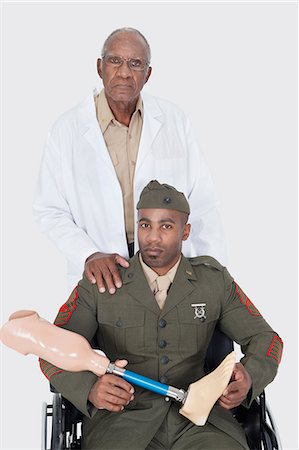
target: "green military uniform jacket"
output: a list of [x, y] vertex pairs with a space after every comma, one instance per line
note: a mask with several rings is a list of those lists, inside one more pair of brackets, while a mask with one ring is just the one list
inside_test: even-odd
[[[146, 280], [137, 254], [130, 261], [129, 269], [120, 269], [123, 285], [113, 296], [108, 293], [100, 294], [96, 285], [92, 285], [84, 276], [65, 304], [61, 308], [55, 321], [57, 325], [85, 336], [90, 342], [95, 334], [100, 347], [111, 361], [126, 358], [129, 362], [127, 368], [140, 374], [179, 388], [184, 388], [204, 375], [204, 362], [208, 346], [216, 324], [222, 332], [241, 345], [244, 356], [241, 361], [252, 378], [252, 388], [246, 402], [251, 402], [275, 376], [281, 356], [282, 342], [229, 274], [227, 270], [211, 257], [182, 258], [162, 312], [159, 308]], [[42, 360], [41, 369], [50, 380], [52, 385], [84, 413], [83, 432], [87, 437], [95, 433], [96, 448], [106, 448], [100, 443], [106, 443], [112, 435], [121, 437], [121, 448], [133, 448], [126, 436], [134, 435], [139, 449], [146, 448], [167, 415], [171, 403], [156, 394], [136, 388], [134, 400], [120, 413], [98, 410], [89, 403], [88, 394], [97, 377], [89, 372], [72, 373], [62, 370]], [[229, 411], [216, 404], [210, 414], [208, 421], [231, 436], [246, 447], [246, 440], [243, 432]], [[205, 303], [205, 320], [198, 319], [191, 304]]]

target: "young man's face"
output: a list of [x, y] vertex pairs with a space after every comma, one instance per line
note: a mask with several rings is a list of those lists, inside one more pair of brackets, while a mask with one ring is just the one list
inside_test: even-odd
[[160, 275], [165, 274], [178, 260], [181, 254], [182, 242], [188, 238], [190, 231], [190, 224], [186, 224], [187, 218], [187, 214], [172, 210], [164, 209], [140, 209], [138, 215], [138, 239], [140, 251], [144, 262]]

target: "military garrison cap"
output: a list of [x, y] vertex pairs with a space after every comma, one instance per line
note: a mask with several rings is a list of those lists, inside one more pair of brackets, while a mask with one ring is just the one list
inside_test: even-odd
[[145, 187], [140, 194], [140, 198], [137, 204], [137, 209], [147, 209], [152, 208], [165, 209], [169, 209], [179, 211], [190, 215], [190, 209], [189, 204], [184, 194], [178, 191], [173, 187], [167, 184], [161, 184], [156, 180], [151, 180]]

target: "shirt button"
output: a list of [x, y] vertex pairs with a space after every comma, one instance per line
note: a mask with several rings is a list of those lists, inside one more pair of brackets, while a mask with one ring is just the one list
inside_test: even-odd
[[116, 322], [116, 326], [118, 327], [122, 327], [123, 325], [122, 321], [120, 320], [122, 319], [118, 319]]
[[159, 322], [159, 326], [160, 328], [164, 328], [166, 325], [166, 320], [164, 319], [160, 319]]
[[169, 361], [169, 357], [165, 355], [163, 356], [162, 356], [160, 360], [162, 364], [167, 364]]
[[168, 378], [165, 376], [161, 376], [160, 378], [160, 382], [164, 384], [167, 384], [168, 382]]
[[167, 342], [164, 340], [160, 340], [159, 343], [159, 348], [165, 348], [167, 346]]

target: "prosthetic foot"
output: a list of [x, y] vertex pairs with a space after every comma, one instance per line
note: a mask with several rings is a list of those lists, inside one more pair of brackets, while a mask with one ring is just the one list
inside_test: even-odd
[[197, 425], [203, 426], [205, 424], [211, 410], [215, 403], [225, 390], [230, 380], [235, 363], [235, 353], [231, 352], [214, 371], [189, 386], [186, 399], [183, 406], [179, 412]]

